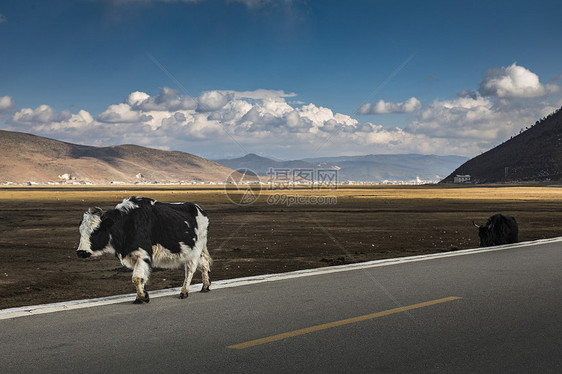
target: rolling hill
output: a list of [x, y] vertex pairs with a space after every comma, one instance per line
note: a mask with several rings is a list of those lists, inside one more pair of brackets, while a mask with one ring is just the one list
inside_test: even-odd
[[155, 182], [163, 183], [186, 182], [222, 182], [233, 171], [229, 168], [209, 160], [185, 152], [159, 150], [133, 145], [126, 145], [103, 147], [84, 146], [59, 141], [24, 133], [0, 130], [0, 185], [10, 182], [18, 184], [31, 182], [40, 183], [58, 182], [75, 183], [107, 184], [118, 182], [122, 183]]
[[470, 175], [473, 183], [498, 183], [505, 182], [562, 180], [562, 108], [561, 108], [514, 137], [500, 145], [466, 162], [452, 172], [442, 183], [452, 183], [456, 175]]

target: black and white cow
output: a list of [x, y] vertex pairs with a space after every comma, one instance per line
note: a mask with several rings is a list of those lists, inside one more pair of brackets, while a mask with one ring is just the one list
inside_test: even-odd
[[485, 225], [479, 226], [473, 221], [473, 225], [477, 227], [480, 239], [480, 246], [484, 247], [489, 246], [493, 246], [505, 244], [518, 243], [518, 224], [513, 216], [499, 214], [495, 214], [488, 219]]
[[196, 269], [201, 270], [203, 283], [202, 292], [209, 291], [210, 281], [208, 275], [212, 261], [206, 246], [209, 221], [206, 213], [196, 204], [187, 202], [183, 203], [162, 203], [152, 199], [140, 197], [130, 197], [105, 213], [99, 208], [91, 208], [84, 214], [79, 230], [81, 236], [77, 255], [82, 258], [109, 253], [115, 254], [124, 266], [133, 270], [132, 279], [137, 291], [136, 303], [149, 302], [149, 296], [145, 288], [152, 267], [172, 268], [185, 267], [185, 279], [181, 289], [180, 298], [188, 297], [188, 288]]

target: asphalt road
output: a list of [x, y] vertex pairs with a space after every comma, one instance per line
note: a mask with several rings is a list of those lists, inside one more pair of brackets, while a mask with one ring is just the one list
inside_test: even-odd
[[209, 293], [194, 293], [186, 300], [168, 296], [152, 299], [149, 305], [132, 305], [132, 299], [124, 303], [9, 319], [0, 320], [0, 373], [196, 372], [201, 373], [312, 373], [389, 372], [476, 373], [562, 373], [562, 241], [495, 251], [351, 270], [214, 290]]

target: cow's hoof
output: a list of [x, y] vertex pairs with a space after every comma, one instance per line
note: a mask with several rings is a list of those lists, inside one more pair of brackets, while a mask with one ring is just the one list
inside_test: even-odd
[[149, 302], [149, 296], [147, 292], [145, 292], [145, 296], [144, 298], [137, 296], [137, 297], [134, 302], [134, 304], [150, 303]]
[[185, 299], [190, 295], [187, 293], [182, 293], [184, 292], [180, 293], [180, 299]]
[[210, 290], [210, 286], [203, 286], [201, 290], [201, 292], [209, 292]]

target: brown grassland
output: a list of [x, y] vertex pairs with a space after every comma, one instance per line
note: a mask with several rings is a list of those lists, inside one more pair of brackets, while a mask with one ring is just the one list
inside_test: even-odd
[[[195, 201], [208, 212], [211, 221], [208, 246], [214, 262], [210, 279], [216, 280], [365, 261], [479, 247], [479, 239], [472, 220], [482, 225], [490, 215], [498, 212], [515, 215], [520, 227], [519, 241], [525, 241], [562, 236], [562, 188], [541, 186], [402, 186], [396, 187], [376, 186], [342, 187], [334, 190], [312, 189], [262, 191], [257, 201], [243, 207], [230, 201], [241, 201], [244, 192], [231, 189], [226, 193], [223, 187], [202, 188], [176, 186], [142, 187], [110, 187], [0, 188], [0, 309], [22, 306], [127, 293], [132, 293], [131, 271], [123, 268], [115, 257], [108, 255], [84, 260], [77, 258], [75, 251], [79, 242], [78, 225], [85, 210], [94, 205], [108, 210], [128, 196], [147, 196], [164, 202]], [[147, 290], [180, 287], [183, 280], [183, 270], [166, 270], [154, 269]], [[289, 207], [279, 194], [302, 199]], [[201, 282], [197, 272], [193, 282]]]

